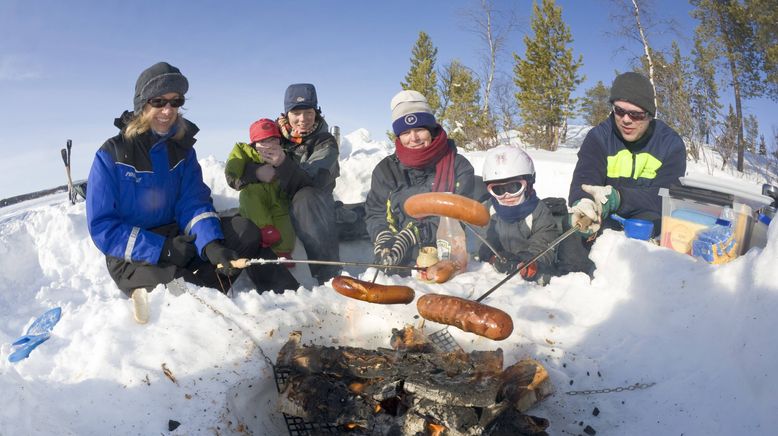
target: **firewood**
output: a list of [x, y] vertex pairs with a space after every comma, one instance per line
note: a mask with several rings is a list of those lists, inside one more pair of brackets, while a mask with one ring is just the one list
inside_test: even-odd
[[429, 434], [437, 432], [450, 436], [521, 434], [541, 434], [528, 431], [544, 431], [543, 422], [522, 413], [553, 392], [547, 372], [538, 361], [525, 359], [503, 370], [503, 350], [441, 353], [426, 347], [415, 329], [407, 327], [401, 331], [394, 330], [393, 349], [380, 348], [372, 350], [353, 347], [332, 347], [301, 344], [301, 334], [294, 331], [279, 353], [275, 372], [284, 374], [282, 390], [277, 407], [283, 413], [314, 423], [336, 425], [343, 429], [350, 428], [349, 434]]
[[510, 403], [519, 411], [524, 412], [548, 396], [553, 392], [553, 386], [545, 369], [539, 362], [533, 359], [524, 359], [509, 367], [504, 370], [501, 377], [502, 381], [498, 401], [504, 400]]

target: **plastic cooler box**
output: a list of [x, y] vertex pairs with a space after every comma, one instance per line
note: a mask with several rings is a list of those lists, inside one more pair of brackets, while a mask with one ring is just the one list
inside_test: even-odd
[[[750, 216], [750, 208], [746, 205], [735, 202], [733, 195], [702, 188], [686, 186], [672, 186], [668, 188], [661, 188], [658, 193], [662, 198], [662, 221], [660, 239], [660, 245], [685, 254], [691, 254], [693, 242], [698, 232], [715, 224], [725, 206], [732, 207], [736, 215], [736, 222], [734, 223], [736, 230], [736, 239], [739, 245], [743, 242], [744, 234], [737, 235], [737, 222], [741, 221], [746, 224]], [[743, 207], [748, 209], [748, 217], [741, 216], [741, 213], [746, 212]]]

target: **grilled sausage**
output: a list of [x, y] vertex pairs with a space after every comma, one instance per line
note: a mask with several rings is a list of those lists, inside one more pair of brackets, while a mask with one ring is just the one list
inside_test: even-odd
[[490, 217], [488, 209], [480, 202], [458, 194], [443, 192], [431, 192], [416, 194], [410, 197], [405, 201], [404, 206], [405, 212], [413, 218], [420, 219], [431, 215], [446, 216], [478, 226], [484, 226], [489, 223]]
[[510, 336], [513, 330], [513, 323], [511, 317], [506, 313], [499, 309], [482, 304], [475, 301], [452, 296], [436, 294], [427, 294], [420, 297], [417, 302], [417, 308], [419, 313], [424, 319], [456, 327], [466, 332], [470, 332], [494, 340], [503, 340]]
[[382, 285], [364, 281], [350, 277], [341, 275], [332, 279], [332, 287], [339, 293], [346, 296], [371, 303], [382, 304], [407, 304], [413, 301], [415, 297], [415, 291], [409, 287], [397, 285]]
[[441, 260], [420, 273], [423, 280], [431, 281], [439, 284], [447, 282], [459, 269], [456, 262], [449, 260]]

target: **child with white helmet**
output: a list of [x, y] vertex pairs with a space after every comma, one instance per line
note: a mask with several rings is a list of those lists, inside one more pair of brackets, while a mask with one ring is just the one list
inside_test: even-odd
[[[535, 171], [533, 161], [526, 152], [516, 146], [498, 146], [487, 151], [482, 172], [483, 178], [491, 197], [492, 205], [496, 213], [492, 216], [487, 232], [486, 239], [497, 252], [493, 252], [486, 243], [479, 250], [479, 258], [492, 264], [496, 270], [502, 273], [514, 272], [519, 266], [544, 250], [560, 235], [556, 220], [544, 202], [539, 200], [534, 189]], [[554, 262], [554, 252], [549, 252], [520, 273], [525, 280], [536, 280], [542, 275], [551, 270]]]

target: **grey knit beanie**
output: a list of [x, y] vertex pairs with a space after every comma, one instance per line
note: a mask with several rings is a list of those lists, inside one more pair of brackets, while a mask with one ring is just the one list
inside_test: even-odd
[[612, 85], [609, 102], [612, 103], [617, 100], [629, 102], [638, 106], [649, 113], [654, 116], [656, 112], [656, 107], [654, 101], [654, 92], [653, 87], [648, 79], [640, 73], [634, 72], [626, 72], [616, 77]]
[[390, 105], [393, 123], [392, 124], [394, 133], [398, 136], [402, 133], [413, 128], [423, 128], [434, 129], [437, 125], [436, 120], [425, 96], [419, 92], [414, 90], [403, 90], [396, 94], [392, 99]]
[[179, 69], [165, 62], [159, 62], [146, 69], [141, 73], [136, 82], [134, 100], [134, 109], [135, 113], [140, 113], [147, 101], [152, 98], [161, 96], [167, 93], [174, 92], [182, 96], [188, 91], [188, 81], [184, 75], [182, 75]]

